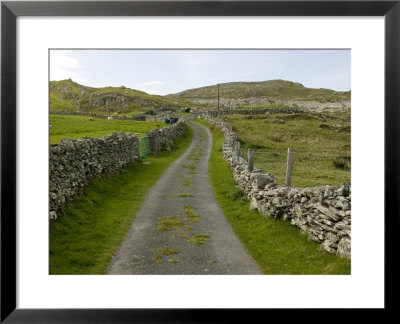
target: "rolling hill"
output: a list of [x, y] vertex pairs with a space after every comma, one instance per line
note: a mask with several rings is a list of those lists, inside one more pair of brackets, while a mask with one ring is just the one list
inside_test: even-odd
[[[326, 106], [341, 108], [350, 108], [351, 91], [341, 92], [323, 88], [317, 89], [304, 87], [302, 84], [294, 82], [282, 80], [271, 80], [260, 82], [237, 82], [223, 83], [219, 85], [220, 103], [224, 108], [236, 108], [250, 106], [283, 105], [291, 105], [305, 106], [304, 108], [311, 106]], [[212, 85], [183, 91], [178, 93], [167, 95], [166, 98], [177, 99], [187, 99], [193, 104], [208, 105], [216, 105], [218, 92], [217, 85]]]
[[94, 88], [81, 85], [69, 79], [60, 81], [50, 81], [49, 87], [50, 93], [50, 111], [81, 112], [106, 113], [109, 112], [120, 112], [121, 114], [136, 113], [142, 113], [150, 109], [167, 108], [179, 108], [181, 100], [175, 100], [156, 95], [151, 95], [141, 91], [127, 88], [123, 86], [119, 87], [112, 87]]
[[[181, 92], [164, 96], [150, 95], [145, 92], [128, 88], [124, 86], [95, 88], [82, 85], [70, 80], [50, 81], [50, 111], [103, 113], [118, 112], [122, 114], [142, 113], [150, 109], [155, 110], [162, 108], [171, 108], [178, 109], [189, 105], [195, 107], [213, 109], [217, 109], [217, 85], [209, 86], [186, 90]], [[237, 82], [223, 83], [218, 86], [220, 95], [219, 102], [221, 108], [250, 108], [277, 106], [288, 106], [309, 109], [316, 111], [343, 110], [350, 110], [351, 91], [341, 92], [322, 88], [318, 89], [308, 88], [299, 83], [282, 80], [271, 80], [260, 82]]]

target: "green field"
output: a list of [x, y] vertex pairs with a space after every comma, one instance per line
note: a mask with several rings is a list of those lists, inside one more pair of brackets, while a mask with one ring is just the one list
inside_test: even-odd
[[235, 186], [235, 182], [230, 168], [220, 152], [224, 139], [221, 131], [215, 127], [211, 127], [208, 123], [202, 120], [195, 120], [211, 128], [213, 138], [213, 147], [209, 164], [209, 174], [214, 193], [225, 215], [230, 222], [236, 234], [257, 263], [264, 274], [283, 274], [287, 275], [304, 274], [351, 274], [351, 260], [340, 257], [320, 249], [320, 245], [308, 239], [307, 235], [303, 234], [289, 222], [262, 216], [257, 212], [249, 211], [250, 202], [241, 190]]
[[82, 139], [85, 136], [98, 138], [108, 134], [124, 132], [136, 133], [140, 137], [145, 135], [150, 130], [165, 127], [168, 125], [161, 121], [151, 122], [128, 120], [111, 120], [101, 119], [93, 117], [94, 121], [90, 121], [88, 116], [60, 115], [56, 115], [50, 114], [50, 125], [52, 126], [50, 129], [50, 144], [58, 144], [62, 138]]
[[191, 143], [193, 135], [192, 129], [186, 125], [185, 135], [177, 139], [171, 147], [171, 152], [152, 153], [144, 160], [136, 160], [118, 174], [109, 178], [93, 179], [83, 195], [76, 197], [75, 202], [67, 207], [64, 215], [60, 216], [56, 222], [50, 224], [50, 274], [105, 274], [112, 257], [121, 244], [135, 216], [146, 196], [148, 191], [160, 177], [166, 168], [184, 152]]
[[350, 182], [351, 168], [351, 123], [338, 120], [325, 120], [319, 117], [308, 114], [271, 114], [269, 115], [255, 115], [251, 116], [241, 115], [227, 115], [228, 122], [232, 125], [234, 131], [238, 136], [243, 150], [242, 155], [246, 156], [248, 147], [256, 149], [255, 160], [255, 166], [276, 176], [279, 185], [285, 185], [287, 152], [288, 148], [296, 149], [292, 179], [292, 185], [299, 187], [308, 187], [320, 185], [330, 185], [339, 186], [343, 183]]

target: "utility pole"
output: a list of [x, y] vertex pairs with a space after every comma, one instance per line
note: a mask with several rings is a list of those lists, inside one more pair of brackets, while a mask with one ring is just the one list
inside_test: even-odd
[[219, 84], [217, 84], [218, 100], [218, 111], [219, 109]]

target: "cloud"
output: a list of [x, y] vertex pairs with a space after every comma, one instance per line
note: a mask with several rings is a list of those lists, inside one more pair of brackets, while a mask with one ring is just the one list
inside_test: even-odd
[[61, 80], [70, 78], [75, 81], [79, 83], [87, 83], [87, 80], [83, 77], [82, 77], [84, 69], [77, 58], [73, 56], [73, 51], [55, 50], [50, 50], [50, 80]]

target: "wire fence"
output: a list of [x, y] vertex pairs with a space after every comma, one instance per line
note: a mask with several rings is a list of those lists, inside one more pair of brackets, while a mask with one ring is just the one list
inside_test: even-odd
[[151, 151], [149, 139], [146, 135], [145, 137], [143, 137], [139, 138], [139, 158], [145, 158], [149, 155]]
[[[339, 186], [343, 183], [347, 183], [351, 182], [351, 155], [347, 152], [336, 154], [319, 154], [316, 152], [292, 150], [292, 161], [288, 162], [289, 156], [288, 151], [278, 151], [254, 150], [254, 167], [273, 174], [277, 177], [278, 184], [283, 185], [289, 181], [289, 185], [300, 187], [309, 187], [321, 185], [330, 185]], [[245, 149], [239, 148], [239, 156], [249, 162], [249, 149]]]

